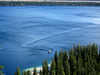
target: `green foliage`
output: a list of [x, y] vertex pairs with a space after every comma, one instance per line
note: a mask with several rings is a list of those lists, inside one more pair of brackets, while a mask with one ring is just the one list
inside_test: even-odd
[[22, 69], [22, 75], [24, 75], [24, 71]]
[[34, 67], [33, 75], [37, 75], [36, 67]]
[[27, 75], [27, 72], [25, 70], [24, 75]]
[[[68, 59], [67, 51], [66, 51], [64, 52], [63, 53], [63, 61], [65, 61], [69, 60]], [[65, 62], [63, 62], [63, 63], [64, 63]]]
[[61, 66], [59, 75], [65, 75], [64, 69], [62, 65]]
[[60, 49], [60, 51], [58, 59], [60, 64], [63, 65], [63, 53]]
[[46, 59], [43, 61], [42, 67], [43, 69], [43, 75], [48, 75], [48, 63]]
[[27, 75], [31, 75], [30, 70], [28, 70], [27, 73]]
[[57, 49], [54, 56], [54, 59], [57, 65], [57, 60], [58, 58], [57, 53]]
[[55, 70], [51, 72], [50, 75], [56, 75], [56, 74]]
[[69, 69], [70, 71], [69, 61], [68, 63], [68, 58], [67, 51], [66, 51], [64, 52], [63, 53], [63, 64], [65, 75], [71, 75], [68, 73], [70, 73]]
[[64, 64], [65, 64], [64, 69], [65, 75], [70, 75], [70, 68], [69, 61], [67, 59]]
[[[56, 65], [59, 64], [57, 63], [58, 61], [57, 49], [55, 52], [54, 58]], [[57, 65], [55, 70], [56, 74], [57, 75]]]
[[56, 68], [56, 64], [53, 58], [51, 65], [51, 68], [50, 73], [51, 71], [50, 75], [56, 75], [56, 70], [55, 72]]
[[69, 61], [70, 61], [71, 73], [71, 74], [75, 74], [76, 72], [76, 68], [77, 70], [76, 65], [77, 65], [76, 62], [76, 58], [72, 55], [71, 54]]
[[27, 2], [23, 1], [0, 1], [0, 6], [25, 6], [29, 5], [34, 6], [100, 6], [100, 3], [98, 2], [45, 2], [47, 1], [42, 2], [38, 2], [26, 1]]
[[43, 75], [43, 73], [41, 69], [40, 71], [40, 75]]
[[61, 75], [59, 74], [60, 70], [60, 62], [61, 61], [57, 60], [56, 71], [56, 75]]
[[14, 72], [14, 75], [20, 75], [21, 73], [20, 74], [20, 69], [17, 65], [17, 72]]
[[[69, 49], [69, 53], [66, 52], [68, 51], [63, 51], [61, 50], [59, 54], [60, 55], [57, 55], [57, 51], [55, 52], [54, 59], [52, 59], [52, 61], [51, 66], [49, 71], [48, 67], [48, 63], [47, 60], [44, 60], [42, 64], [42, 70], [40, 70], [40, 75], [100, 75], [100, 49], [98, 53], [98, 46], [95, 44], [90, 45], [92, 44], [90, 44], [86, 46], [82, 46], [78, 44], [77, 46], [73, 45], [75, 46], [71, 49]], [[16, 75], [20, 73], [19, 66], [17, 69], [17, 73], [16, 71], [15, 74]], [[34, 71], [33, 75], [37, 75], [36, 68], [34, 68]], [[24, 75], [26, 75], [27, 75], [28, 72], [25, 74], [25, 73], [24, 71]], [[31, 75], [29, 73], [28, 75]]]
[[81, 75], [82, 63], [82, 59], [80, 58], [78, 58], [77, 65], [77, 74], [80, 75]]
[[20, 75], [20, 69], [21, 68], [17, 67], [17, 75]]

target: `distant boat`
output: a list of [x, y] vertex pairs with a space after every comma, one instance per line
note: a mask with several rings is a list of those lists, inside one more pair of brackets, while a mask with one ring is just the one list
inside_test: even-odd
[[48, 53], [50, 53], [55, 50], [49, 50]]
[[48, 53], [50, 53], [54, 50], [49, 50]]

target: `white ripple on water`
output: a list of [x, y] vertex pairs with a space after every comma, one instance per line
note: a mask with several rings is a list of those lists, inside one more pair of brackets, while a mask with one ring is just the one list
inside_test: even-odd
[[[91, 28], [99, 26], [100, 25], [89, 25], [91, 26], [87, 26], [82, 28], [75, 28], [68, 30], [62, 31], [62, 32], [51, 35], [41, 38], [30, 43], [25, 46], [28, 47], [32, 47], [33, 49], [34, 44], [49, 38], [50, 39], [52, 37], [60, 35], [66, 33], [74, 31], [81, 30], [87, 28]], [[8, 49], [14, 45], [14, 42], [10, 40], [5, 40], [7, 41], [2, 43], [2, 48], [0, 48], [1, 49], [6, 48]], [[17, 52], [21, 52], [26, 51], [21, 49], [19, 50], [6, 50], [4, 51]], [[9, 48], [7, 48], [7, 47], [8, 47]]]
[[36, 43], [38, 43], [38, 42], [52, 37], [66, 33], [74, 31], [81, 30], [87, 28], [91, 28], [99, 26], [100, 25], [90, 25], [92, 26], [88, 26], [81, 28], [75, 28], [68, 30], [66, 30], [62, 32], [51, 35], [44, 37], [40, 39], [34, 41], [26, 45], [28, 47], [32, 46]]

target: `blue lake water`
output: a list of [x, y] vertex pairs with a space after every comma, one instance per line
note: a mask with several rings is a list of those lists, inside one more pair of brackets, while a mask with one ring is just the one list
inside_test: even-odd
[[67, 50], [72, 47], [74, 43], [76, 44], [81, 43], [79, 44], [86, 45], [94, 42], [99, 45], [100, 45], [100, 7], [85, 7], [63, 6], [1, 6], [0, 9], [0, 45], [2, 45], [0, 48], [0, 65], [4, 65], [5, 67], [4, 71], [6, 74], [7, 75], [13, 75], [16, 70], [17, 66], [19, 66], [21, 70], [27, 68], [41, 65], [43, 60], [46, 59], [50, 62], [50, 57], [51, 59], [54, 55], [54, 51], [49, 54], [48, 55], [48, 50], [55, 50], [57, 49], [59, 53], [60, 48], [61, 49], [65, 49]]

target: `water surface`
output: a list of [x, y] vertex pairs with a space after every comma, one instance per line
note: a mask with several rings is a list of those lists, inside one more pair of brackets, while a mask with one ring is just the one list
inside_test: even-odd
[[68, 48], [72, 47], [74, 43], [77, 44], [79, 43], [83, 45], [86, 45], [94, 42], [100, 45], [100, 7], [78, 7], [71, 6], [73, 7], [67, 6], [1, 6], [0, 9], [0, 45], [2, 45], [2, 47], [0, 47], [0, 65], [4, 65], [5, 66], [5, 70], [3, 71], [7, 74], [5, 75], [13, 75], [16, 70], [16, 67], [19, 66], [21, 70], [24, 69], [31, 67], [38, 66], [40, 66], [42, 62], [45, 57], [50, 63], [50, 57], [51, 59], [54, 55], [54, 51], [52, 53], [48, 54], [48, 50], [56, 50], [65, 49], [68, 51]]

